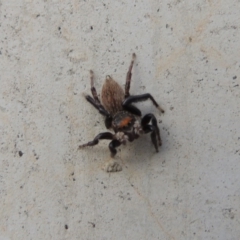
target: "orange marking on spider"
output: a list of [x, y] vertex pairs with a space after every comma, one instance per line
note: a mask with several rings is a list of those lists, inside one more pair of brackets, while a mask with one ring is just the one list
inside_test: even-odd
[[132, 118], [131, 117], [127, 117], [123, 119], [122, 119], [119, 125], [120, 129], [121, 128], [128, 126], [128, 125], [132, 120]]

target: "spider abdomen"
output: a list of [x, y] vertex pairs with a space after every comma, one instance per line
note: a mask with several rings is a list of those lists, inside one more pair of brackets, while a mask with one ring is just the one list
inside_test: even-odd
[[124, 92], [120, 85], [109, 76], [108, 75], [103, 86], [101, 96], [103, 105], [108, 112], [112, 115], [113, 115], [122, 110], [122, 103], [124, 99]]

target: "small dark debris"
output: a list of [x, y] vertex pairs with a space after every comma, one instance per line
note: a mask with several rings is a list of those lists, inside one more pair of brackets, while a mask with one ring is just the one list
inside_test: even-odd
[[77, 179], [73, 178], [73, 182], [74, 181]]
[[36, 18], [40, 17], [40, 14], [38, 14], [37, 13]]
[[23, 156], [23, 152], [21, 151], [18, 152], [18, 153], [21, 158]]
[[67, 230], [68, 229], [68, 225], [66, 223], [65, 225], [65, 229]]
[[92, 226], [94, 229], [96, 225], [94, 224], [96, 223], [91, 222], [87, 222], [92, 225]]
[[197, 79], [198, 82], [203, 81], [203, 79]]
[[235, 215], [232, 208], [227, 208], [229, 209], [223, 209], [222, 212], [224, 216], [224, 217], [232, 219], [234, 219]]
[[232, 86], [234, 87], [238, 87], [240, 85], [238, 84], [236, 85]]
[[233, 78], [234, 80], [237, 79], [237, 76], [234, 76]]
[[160, 9], [157, 9], [157, 11], [158, 13]]
[[90, 29], [93, 30], [93, 26], [91, 26]]
[[166, 28], [170, 27], [168, 26], [170, 25], [166, 24]]
[[58, 30], [61, 31], [61, 27], [58, 27]]

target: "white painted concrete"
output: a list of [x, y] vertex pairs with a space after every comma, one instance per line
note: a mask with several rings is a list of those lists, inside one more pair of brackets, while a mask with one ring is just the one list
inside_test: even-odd
[[[128, 239], [132, 240], [159, 239], [183, 240], [201, 239], [240, 240], [240, 230], [240, 77], [240, 1], [200, 0], [191, 1], [171, 0], [167, 1], [145, 0], [124, 1], [70, 0], [47, 1], [39, 0], [1, 0], [0, 5], [0, 129], [1, 133], [0, 154], [1, 165], [0, 176], [0, 240], [31, 239], [91, 239]], [[108, 174], [100, 169], [109, 157], [106, 140], [93, 148], [77, 151], [78, 145], [89, 140], [105, 129], [102, 117], [83, 99], [82, 92], [89, 93], [89, 69], [93, 69], [96, 76], [96, 86], [99, 91], [106, 75], [109, 74], [123, 86], [132, 51], [137, 53], [137, 59], [134, 67], [131, 94], [151, 92], [167, 112], [161, 117], [150, 102], [139, 104], [144, 113], [151, 112], [157, 115], [163, 142], [162, 150], [156, 155], [148, 135], [120, 149], [117, 160], [123, 165], [123, 172]]]

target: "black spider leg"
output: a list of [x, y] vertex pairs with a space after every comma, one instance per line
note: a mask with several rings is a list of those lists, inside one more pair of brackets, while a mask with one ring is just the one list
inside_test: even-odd
[[[152, 96], [151, 94], [147, 93], [146, 94], [136, 95], [127, 97], [123, 102], [123, 104], [122, 104], [124, 109], [131, 111], [131, 109], [133, 106], [131, 104], [136, 102], [145, 101], [149, 99], [150, 99], [155, 106], [156, 107], [163, 113], [164, 113], [164, 110], [163, 110]], [[135, 106], [134, 108], [136, 108]], [[138, 115], [137, 113], [136, 115]], [[141, 116], [140, 114], [139, 116]]]
[[131, 72], [133, 67], [134, 61], [135, 57], [136, 59], [136, 55], [134, 52], [132, 55], [132, 59], [130, 64], [129, 69], [126, 76], [125, 92], [125, 98], [129, 97], [130, 96], [129, 89], [130, 91], [131, 78], [132, 74]]
[[116, 154], [117, 152], [116, 147], [120, 146], [121, 144], [121, 142], [115, 139], [113, 140], [109, 143], [109, 148], [111, 152], [111, 157], [113, 158]]
[[[152, 142], [155, 147], [155, 148], [158, 153], [158, 145], [161, 146], [162, 144], [161, 138], [160, 135], [160, 131], [158, 127], [156, 118], [153, 114], [149, 113], [151, 114], [147, 114], [142, 118], [141, 123], [144, 133], [148, 133], [151, 132], [151, 138]], [[150, 125], [149, 123], [151, 120], [152, 124]]]
[[114, 134], [113, 134], [109, 132], [102, 132], [104, 133], [99, 133], [93, 140], [87, 143], [80, 145], [79, 148], [83, 148], [84, 147], [97, 145], [99, 142], [99, 140], [112, 140], [109, 144], [109, 149], [111, 153], [111, 157], [113, 157], [115, 156], [117, 152], [116, 147], [120, 146], [121, 144], [118, 140], [114, 139]]
[[106, 117], [105, 120], [105, 125], [107, 129], [111, 127], [111, 124], [112, 118], [108, 112], [101, 103], [97, 95], [97, 92], [94, 86], [93, 76], [93, 72], [94, 71], [90, 70], [90, 76], [91, 86], [91, 90], [93, 98], [91, 96], [87, 95], [85, 96], [86, 100], [94, 106], [99, 112], [101, 114]]

